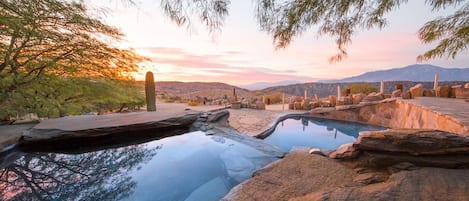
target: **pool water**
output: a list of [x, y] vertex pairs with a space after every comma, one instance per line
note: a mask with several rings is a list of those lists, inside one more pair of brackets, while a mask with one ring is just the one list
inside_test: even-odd
[[289, 151], [294, 147], [311, 147], [332, 150], [334, 150], [343, 144], [355, 142], [358, 136], [360, 131], [369, 131], [384, 130], [385, 128], [377, 126], [355, 123], [314, 118], [308, 118], [289, 118], [278, 123], [273, 133], [266, 137], [264, 140], [267, 143], [278, 147], [285, 151]]
[[170, 137], [142, 144], [78, 154], [38, 153], [24, 153], [12, 163], [0, 169], [0, 200], [138, 200], [167, 201], [218, 200], [228, 193], [232, 187], [251, 177], [251, 173], [278, 159], [241, 143], [219, 136], [207, 136], [202, 132], [193, 132], [182, 135]]

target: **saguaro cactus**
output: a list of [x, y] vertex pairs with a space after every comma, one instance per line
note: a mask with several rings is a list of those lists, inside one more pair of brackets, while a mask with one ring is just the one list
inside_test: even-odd
[[156, 107], [155, 86], [153, 73], [150, 71], [149, 70], [146, 74], [145, 85], [145, 93], [146, 97], [147, 111], [156, 111]]

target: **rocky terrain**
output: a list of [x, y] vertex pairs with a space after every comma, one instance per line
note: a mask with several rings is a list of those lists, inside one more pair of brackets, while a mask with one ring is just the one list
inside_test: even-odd
[[[209, 99], [222, 99], [226, 95], [228, 99], [233, 99], [233, 89], [236, 89], [236, 91], [238, 98], [248, 98], [259, 97], [263, 95], [268, 95], [278, 93], [284, 93], [288, 96], [303, 96], [306, 89], [309, 97], [316, 93], [318, 97], [326, 97], [330, 95], [337, 95], [337, 86], [341, 86], [342, 90], [355, 83], [306, 83], [272, 87], [261, 90], [251, 91], [234, 86], [222, 83], [180, 82], [156, 82], [156, 89], [159, 94], [163, 93], [167, 96], [174, 97], [179, 97], [183, 99], [196, 99], [197, 97], [202, 98], [206, 97]], [[384, 93], [391, 94], [395, 89], [396, 84], [402, 84], [404, 90], [407, 90], [419, 83], [423, 84], [424, 88], [431, 89], [433, 88], [433, 82], [422, 82], [400, 81], [387, 81], [384, 85]], [[447, 82], [439, 82], [439, 86], [445, 86], [464, 85], [465, 82], [461, 81], [449, 81]], [[377, 82], [369, 83], [374, 88], [379, 89], [381, 83]]]
[[[330, 95], [337, 95], [337, 86], [341, 87], [342, 90], [355, 83], [305, 83], [303, 84], [297, 84], [284, 86], [280, 86], [268, 88], [260, 91], [259, 93], [263, 94], [284, 93], [291, 95], [298, 96], [303, 96], [305, 89], [310, 96], [316, 93], [318, 97], [326, 97]], [[396, 84], [402, 84], [404, 91], [409, 89], [417, 84], [421, 83], [425, 87], [423, 88], [432, 89], [433, 87], [433, 82], [424, 82], [402, 81], [386, 81], [384, 84], [384, 93], [391, 94], [396, 88]], [[446, 86], [463, 85], [467, 82], [461, 81], [446, 81], [444, 82], [439, 82], [439, 86]], [[370, 85], [378, 90], [379, 90], [380, 86], [380, 82], [371, 82]]]
[[343, 145], [331, 153], [315, 149], [293, 152], [278, 162], [272, 164], [260, 171], [251, 179], [236, 187], [226, 196], [224, 200], [309, 200], [430, 200], [469, 200], [469, 141], [469, 137], [440, 131], [399, 129], [393, 130], [369, 132], [360, 136], [356, 143]]

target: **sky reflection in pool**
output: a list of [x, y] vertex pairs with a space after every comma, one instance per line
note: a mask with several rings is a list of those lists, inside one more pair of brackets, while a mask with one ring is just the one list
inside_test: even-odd
[[355, 141], [361, 131], [382, 130], [386, 128], [381, 127], [342, 121], [338, 121], [315, 118], [289, 118], [277, 124], [273, 133], [264, 139], [265, 142], [276, 146], [286, 151], [290, 151], [291, 148], [297, 146], [310, 147], [333, 150], [337, 148], [338, 146]]
[[180, 201], [202, 200], [207, 201], [220, 199], [234, 186], [250, 177], [254, 171], [277, 159], [248, 146], [226, 138], [217, 136], [207, 136], [201, 132], [194, 132], [182, 135], [170, 137], [142, 144], [75, 155], [69, 154], [43, 153], [27, 153], [0, 171], [1, 200], [163, 200]]

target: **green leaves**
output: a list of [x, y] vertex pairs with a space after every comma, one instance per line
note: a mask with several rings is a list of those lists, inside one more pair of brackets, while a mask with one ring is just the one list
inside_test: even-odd
[[187, 25], [185, 26], [190, 26], [193, 18], [199, 18], [200, 22], [207, 27], [210, 32], [216, 31], [222, 27], [225, 19], [228, 14], [230, 0], [191, 0], [187, 1], [183, 0], [161, 0], [161, 6], [164, 12], [169, 18], [180, 26]]
[[[328, 35], [334, 37], [338, 49], [338, 53], [330, 58], [330, 62], [336, 62], [344, 59], [347, 55], [347, 46], [351, 43], [353, 34], [362, 29], [384, 28], [387, 24], [385, 14], [395, 9], [408, 1], [406, 0], [382, 0], [378, 1], [370, 0], [359, 0], [355, 1], [341, 0], [257, 0], [257, 10], [256, 8], [258, 21], [262, 29], [272, 35], [276, 48], [284, 48], [290, 44], [294, 38], [299, 36], [313, 26], [318, 26], [318, 35]], [[454, 14], [446, 17], [428, 22], [419, 32], [421, 40], [425, 43], [439, 41], [439, 45], [435, 48], [418, 57], [419, 61], [445, 56], [453, 58], [460, 52], [467, 49], [468, 41], [468, 24], [469, 16], [467, 12], [469, 4], [464, 4], [461, 9]], [[429, 0], [425, 1], [435, 10], [443, 9], [449, 6], [457, 6], [466, 1], [463, 0]]]
[[27, 113], [36, 113], [40, 116], [53, 117], [95, 111], [110, 111], [144, 104], [142, 94], [136, 94], [126, 90], [135, 89], [130, 81], [129, 73], [138, 70], [138, 63], [144, 59], [132, 51], [116, 48], [108, 43], [118, 41], [122, 35], [117, 29], [89, 16], [85, 7], [81, 2], [61, 0], [40, 0], [36, 1], [22, 0], [1, 0], [0, 5], [0, 105], [0, 119]]
[[426, 23], [419, 31], [419, 36], [420, 40], [424, 43], [429, 43], [438, 42], [435, 48], [428, 51], [421, 55], [419, 55], [417, 59], [421, 61], [441, 57], [451, 58], [454, 59], [458, 53], [464, 50], [467, 50], [469, 43], [469, 4], [466, 4], [465, 6], [452, 15], [445, 17], [439, 18]]

